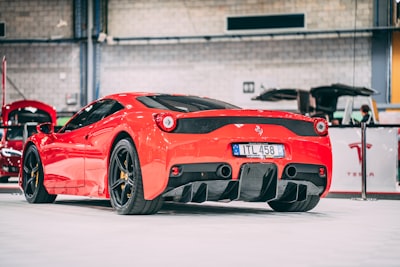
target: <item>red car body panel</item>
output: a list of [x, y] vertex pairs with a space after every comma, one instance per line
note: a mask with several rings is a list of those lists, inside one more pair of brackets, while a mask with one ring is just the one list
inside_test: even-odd
[[[56, 110], [51, 106], [43, 102], [32, 100], [19, 100], [6, 105], [2, 107], [3, 135], [0, 142], [0, 149], [11, 149], [17, 152], [22, 152], [23, 144], [22, 133], [23, 125], [28, 122], [36, 122], [41, 123], [43, 119], [54, 124], [56, 123]], [[18, 176], [21, 159], [21, 155], [14, 155], [6, 156], [0, 153], [0, 177]], [[10, 127], [16, 130], [19, 128], [19, 134], [10, 138], [9, 133], [12, 129]], [[33, 115], [28, 117], [26, 116], [28, 114]], [[23, 111], [27, 109], [27, 113]], [[35, 116], [40, 113], [37, 118]], [[6, 170], [7, 167], [10, 170]], [[22, 115], [22, 113], [26, 114]]]

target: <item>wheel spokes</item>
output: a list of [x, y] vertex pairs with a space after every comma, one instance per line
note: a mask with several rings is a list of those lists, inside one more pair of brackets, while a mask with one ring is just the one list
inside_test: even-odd
[[130, 186], [126, 186], [126, 183], [125, 185], [121, 191], [120, 199], [121, 203], [121, 205], [125, 204], [130, 197]]
[[[28, 194], [33, 194], [35, 190], [36, 187], [34, 186], [36, 185], [35, 181], [35, 177], [30, 177], [27, 181], [24, 187], [24, 191]], [[30, 191], [27, 190], [31, 189], [30, 190]]]
[[130, 174], [129, 172], [126, 182], [127, 184], [132, 187], [134, 186], [134, 175], [132, 171]]
[[124, 185], [124, 180], [122, 179], [118, 179], [118, 180], [114, 182], [111, 186], [111, 188], [113, 191], [118, 188], [120, 188], [123, 183]]
[[25, 193], [29, 195], [33, 195], [38, 185], [39, 179], [39, 166], [38, 161], [34, 154], [33, 153], [29, 153], [26, 158], [25, 163], [23, 167], [23, 170], [25, 178], [24, 189]]
[[119, 205], [124, 205], [130, 198], [132, 194], [132, 190], [134, 187], [134, 173], [133, 169], [132, 158], [128, 150], [123, 150], [116, 154], [118, 155], [114, 159], [114, 169], [113, 182], [110, 187]]
[[116, 160], [116, 162], [119, 169], [121, 171], [126, 173], [127, 171], [127, 169], [125, 165], [126, 165], [125, 162], [126, 164], [126, 160], [125, 158], [122, 162], [121, 160], [117, 155]]
[[33, 168], [32, 166], [31, 173], [37, 174], [35, 175], [39, 175], [38, 174], [39, 167], [37, 163], [36, 164]]
[[30, 174], [30, 168], [27, 168], [29, 167], [24, 165], [23, 168], [24, 173], [28, 174], [29, 172]]
[[24, 166], [23, 167], [24, 172], [26, 173], [30, 173], [31, 169], [32, 169], [32, 165], [31, 160], [32, 157], [31, 153], [27, 155]]

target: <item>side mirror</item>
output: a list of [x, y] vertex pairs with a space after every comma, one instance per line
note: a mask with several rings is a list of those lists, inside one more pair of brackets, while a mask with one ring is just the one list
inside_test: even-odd
[[48, 122], [44, 123], [43, 123], [36, 126], [36, 128], [37, 132], [47, 134], [53, 133], [54, 131], [54, 125], [52, 123]]

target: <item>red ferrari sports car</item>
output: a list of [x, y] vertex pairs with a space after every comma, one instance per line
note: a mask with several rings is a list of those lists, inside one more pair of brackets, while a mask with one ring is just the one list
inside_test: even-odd
[[236, 200], [258, 202], [266, 202], [274, 211], [310, 211], [328, 193], [332, 174], [332, 154], [327, 122], [321, 118], [311, 118], [298, 114], [276, 111], [243, 109], [218, 100], [194, 96], [147, 93], [120, 93], [101, 98], [88, 105], [75, 114], [59, 131], [55, 132], [52, 124], [46, 123], [37, 126], [38, 133], [30, 137], [24, 147], [19, 183], [29, 203], [49, 203], [55, 201], [57, 194], [66, 194], [97, 197], [110, 199], [112, 205], [118, 214], [153, 214], [160, 210], [163, 201], [193, 202], [200, 203], [206, 201], [231, 201]]

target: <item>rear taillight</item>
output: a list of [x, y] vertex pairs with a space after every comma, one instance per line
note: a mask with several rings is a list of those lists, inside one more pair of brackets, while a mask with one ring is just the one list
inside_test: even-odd
[[326, 120], [322, 118], [315, 118], [314, 121], [314, 129], [317, 134], [321, 136], [326, 136], [328, 133], [328, 124]]
[[167, 132], [171, 132], [175, 129], [177, 124], [176, 119], [172, 114], [168, 113], [159, 113], [161, 114], [156, 114], [154, 117], [154, 119], [158, 127], [162, 130]]

